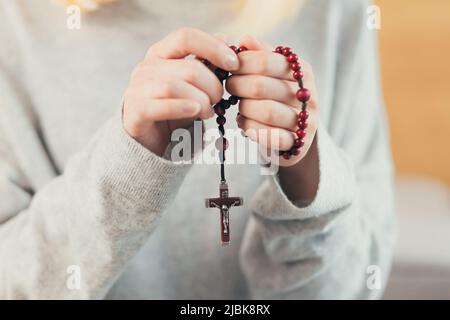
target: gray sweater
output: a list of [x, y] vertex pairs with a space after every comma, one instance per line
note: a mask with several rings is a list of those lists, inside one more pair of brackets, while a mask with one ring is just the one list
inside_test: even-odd
[[[281, 25], [264, 39], [275, 44], [290, 45], [313, 65], [320, 98], [320, 117], [317, 135], [320, 164], [320, 182], [314, 202], [305, 207], [290, 202], [280, 187], [277, 176], [261, 176], [258, 165], [227, 165], [228, 179], [232, 195], [243, 195], [247, 204], [231, 211], [232, 243], [227, 247], [220, 246], [218, 210], [204, 208], [204, 198], [218, 195], [219, 166], [175, 163], [155, 155], [130, 138], [123, 129], [120, 114], [121, 99], [133, 67], [142, 59], [147, 47], [175, 28], [186, 25], [209, 30], [232, 15], [226, 1], [159, 1], [127, 0], [83, 17], [81, 30], [66, 29], [66, 11], [50, 1], [18, 0], [0, 0], [0, 298], [168, 298], [173, 299], [284, 298], [288, 299], [379, 298], [388, 277], [394, 239], [392, 178], [393, 172], [379, 83], [375, 33], [366, 27], [367, 0], [310, 0], [296, 18]], [[372, 275], [371, 266], [378, 266], [381, 289], [366, 286]], [[234, 119], [235, 109], [230, 111], [229, 119]], [[214, 126], [213, 120], [205, 122], [207, 127]], [[230, 120], [226, 127], [237, 126]]]

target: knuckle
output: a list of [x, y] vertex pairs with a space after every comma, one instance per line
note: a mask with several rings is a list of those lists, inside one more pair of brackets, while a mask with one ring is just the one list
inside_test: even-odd
[[189, 61], [189, 62], [185, 72], [185, 76], [187, 81], [191, 82], [195, 82], [199, 80], [201, 71], [201, 62], [200, 62], [197, 60], [196, 60]]
[[138, 108], [134, 114], [135, 118], [136, 118], [136, 122], [140, 122], [144, 120], [149, 118], [149, 115], [147, 111], [147, 108]]
[[313, 98], [309, 100], [307, 104], [308, 106], [308, 108], [315, 110], [319, 109], [318, 108], [318, 101], [317, 103], [316, 99]]
[[261, 74], [265, 73], [268, 69], [269, 64], [269, 60], [267, 55], [263, 53], [261, 53], [257, 60], [256, 68], [256, 72], [257, 72]]
[[279, 149], [282, 150], [287, 150], [292, 147], [294, 143], [294, 139], [292, 135], [287, 132], [282, 131], [284, 132], [280, 133], [278, 144], [279, 144]]
[[132, 71], [131, 76], [131, 78], [133, 78], [137, 77], [140, 73], [142, 69], [143, 65], [142, 61], [141, 63], [140, 61], [134, 68]]
[[312, 67], [308, 61], [304, 60], [302, 61], [301, 62], [302, 68], [304, 71], [305, 72], [309, 74], [312, 74]]
[[262, 77], [256, 77], [253, 82], [251, 88], [251, 93], [253, 97], [257, 98], [261, 98], [265, 96], [266, 89], [265, 84], [265, 83]]
[[161, 83], [160, 84], [160, 89], [159, 87], [160, 95], [163, 97], [171, 97], [174, 90], [174, 87], [175, 85], [173, 81], [165, 81]]
[[188, 44], [194, 31], [193, 30], [192, 28], [188, 27], [180, 27], [176, 32], [177, 42], [178, 40], [179, 45], [184, 46]]
[[276, 115], [274, 109], [269, 107], [270, 108], [265, 108], [263, 115], [264, 119], [264, 122], [271, 124], [275, 123], [276, 119]]

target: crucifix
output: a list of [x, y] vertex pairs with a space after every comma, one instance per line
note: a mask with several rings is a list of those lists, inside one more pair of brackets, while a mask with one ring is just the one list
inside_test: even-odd
[[[212, 107], [217, 115], [216, 121], [218, 125], [218, 130], [220, 135], [215, 144], [216, 148], [219, 152], [221, 182], [219, 188], [219, 198], [209, 198], [205, 200], [205, 204], [206, 208], [216, 208], [220, 210], [221, 240], [223, 245], [228, 245], [230, 241], [230, 222], [229, 209], [234, 206], [243, 206], [243, 198], [239, 197], [229, 197], [228, 187], [225, 176], [225, 152], [228, 147], [228, 142], [225, 136], [225, 130], [224, 126], [226, 122], [225, 114], [227, 109], [239, 102], [240, 98], [232, 95], [228, 99], [222, 99]], [[230, 73], [222, 69], [216, 67], [214, 73], [222, 83], [229, 77]], [[230, 48], [235, 51], [236, 54], [248, 50], [243, 46], [238, 48], [233, 46]], [[205, 59], [201, 59], [205, 65], [211, 67], [211, 63]]]
[[229, 244], [230, 240], [230, 233], [229, 212], [229, 208], [235, 206], [239, 206], [243, 205], [243, 198], [239, 197], [229, 197], [228, 190], [228, 186], [226, 181], [221, 181], [219, 190], [220, 198], [209, 198], [205, 200], [205, 204], [206, 208], [218, 208], [220, 211], [221, 237], [222, 244], [225, 245]]

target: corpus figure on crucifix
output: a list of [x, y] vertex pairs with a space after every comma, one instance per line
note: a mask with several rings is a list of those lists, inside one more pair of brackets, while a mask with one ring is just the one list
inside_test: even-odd
[[239, 206], [243, 205], [243, 198], [239, 197], [228, 197], [228, 184], [223, 180], [220, 184], [220, 188], [219, 190], [220, 194], [220, 198], [210, 198], [206, 199], [205, 204], [206, 208], [212, 208], [212, 207], [220, 209], [221, 235], [222, 244], [227, 245], [230, 241], [230, 235], [229, 212], [229, 208], [233, 206]]

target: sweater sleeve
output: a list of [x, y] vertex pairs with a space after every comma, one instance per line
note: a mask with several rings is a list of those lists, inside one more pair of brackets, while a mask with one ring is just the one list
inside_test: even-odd
[[[65, 299], [102, 298], [131, 258], [150, 236], [160, 217], [174, 197], [191, 165], [177, 164], [159, 157], [146, 149], [130, 137], [123, 128], [120, 113], [102, 126], [83, 149], [71, 157], [63, 172], [35, 191], [30, 188], [29, 178], [22, 170], [8, 129], [0, 127], [0, 298]], [[14, 87], [0, 76], [1, 110], [21, 110], [20, 97], [14, 94]], [[38, 136], [33, 133], [22, 131], [22, 144], [29, 143], [31, 148], [39, 149], [28, 136]], [[36, 165], [36, 176], [43, 167]]]
[[253, 214], [248, 223], [240, 254], [240, 262], [253, 298], [314, 299], [363, 299], [380, 297], [388, 277], [395, 234], [393, 207], [393, 172], [378, 76], [378, 67], [374, 31], [368, 30], [365, 23], [365, 7], [358, 5], [358, 13], [352, 18], [347, 16], [350, 26], [346, 33], [349, 39], [342, 39], [336, 72], [347, 77], [336, 84], [330, 125], [320, 119], [317, 134], [320, 180], [315, 199], [308, 207], [297, 206], [286, 197], [276, 176], [267, 177], [256, 192], [252, 200]]

